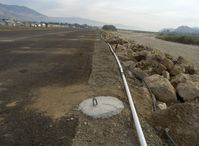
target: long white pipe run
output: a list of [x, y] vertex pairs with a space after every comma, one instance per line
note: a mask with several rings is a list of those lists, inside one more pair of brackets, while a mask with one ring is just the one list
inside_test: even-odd
[[129, 88], [124, 72], [121, 64], [116, 54], [113, 50], [110, 44], [108, 42], [109, 48], [110, 46], [111, 51], [113, 54], [118, 64], [121, 74], [124, 84], [127, 96], [128, 96], [128, 100], [130, 105], [131, 111], [135, 125], [138, 136], [141, 146], [147, 146], [147, 144], [142, 130], [138, 116], [135, 108], [134, 103], [132, 99], [132, 98]]

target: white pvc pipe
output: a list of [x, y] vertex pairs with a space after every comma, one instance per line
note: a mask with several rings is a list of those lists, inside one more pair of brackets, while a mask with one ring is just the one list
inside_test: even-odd
[[117, 62], [120, 69], [120, 70], [124, 84], [126, 92], [128, 99], [130, 105], [131, 111], [135, 125], [138, 136], [140, 143], [141, 146], [147, 146], [147, 144], [142, 130], [138, 116], [135, 108], [134, 103], [132, 99], [132, 98], [128, 85], [125, 75], [123, 71], [122, 65], [121, 64], [116, 54], [113, 50], [110, 44], [108, 42], [109, 48], [110, 46], [111, 51], [113, 54]]

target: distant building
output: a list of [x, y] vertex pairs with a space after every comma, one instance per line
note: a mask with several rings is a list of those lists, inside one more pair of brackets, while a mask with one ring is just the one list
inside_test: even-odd
[[25, 26], [23, 22], [19, 21], [17, 21], [15, 22], [16, 26]]
[[6, 24], [6, 26], [16, 26], [16, 21], [13, 19], [4, 19], [4, 20]]
[[2, 19], [0, 19], [0, 26], [6, 26], [6, 22]]

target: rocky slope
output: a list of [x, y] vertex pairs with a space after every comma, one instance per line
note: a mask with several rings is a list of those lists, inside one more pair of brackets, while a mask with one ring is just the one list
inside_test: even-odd
[[[198, 115], [199, 106], [198, 102], [199, 98], [199, 74], [196, 74], [194, 67], [189, 64], [184, 58], [180, 56], [176, 59], [170, 55], [143, 45], [137, 44], [133, 41], [124, 40], [118, 33], [102, 32], [102, 36], [107, 42], [111, 44], [123, 64], [126, 75], [131, 88], [131, 91], [139, 114], [145, 122], [141, 122], [149, 145], [154, 145], [154, 143], [149, 141], [148, 135], [152, 135], [152, 137], [158, 137], [161, 139], [161, 143], [167, 145], [171, 145], [174, 143], [178, 145], [197, 145], [199, 138], [199, 131], [193, 129], [199, 129], [199, 113]], [[156, 131], [149, 134], [147, 131], [147, 127], [145, 123], [147, 123]]]

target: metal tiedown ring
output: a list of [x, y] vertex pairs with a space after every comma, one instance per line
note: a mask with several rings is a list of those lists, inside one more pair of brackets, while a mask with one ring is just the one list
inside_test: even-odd
[[95, 97], [92, 99], [92, 103], [94, 107], [98, 105], [98, 102], [96, 98]]

